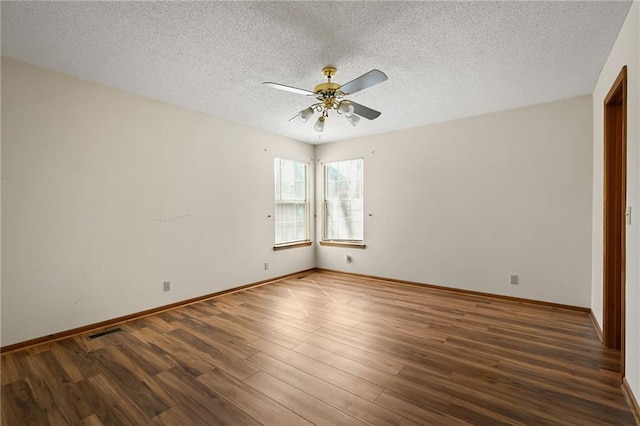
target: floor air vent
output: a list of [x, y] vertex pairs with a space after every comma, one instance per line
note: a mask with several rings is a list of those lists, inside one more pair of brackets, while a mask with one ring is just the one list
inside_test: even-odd
[[88, 336], [87, 338], [88, 340], [92, 340], [107, 335], [123, 331], [120, 327], [117, 328], [108, 330], [93, 334]]

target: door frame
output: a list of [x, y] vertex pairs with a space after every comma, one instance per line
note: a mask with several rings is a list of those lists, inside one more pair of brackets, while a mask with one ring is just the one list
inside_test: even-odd
[[606, 347], [620, 350], [620, 378], [625, 378], [625, 321], [626, 299], [625, 295], [626, 261], [626, 216], [627, 143], [627, 67], [624, 66], [617, 77], [604, 100], [604, 153], [603, 244], [603, 342]]

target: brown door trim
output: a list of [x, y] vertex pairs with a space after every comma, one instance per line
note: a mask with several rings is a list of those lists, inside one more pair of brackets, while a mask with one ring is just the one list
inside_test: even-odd
[[625, 65], [613, 84], [604, 101], [604, 183], [603, 274], [603, 341], [606, 347], [621, 350], [621, 379], [625, 374], [625, 316], [626, 230], [626, 146], [627, 106], [627, 69]]

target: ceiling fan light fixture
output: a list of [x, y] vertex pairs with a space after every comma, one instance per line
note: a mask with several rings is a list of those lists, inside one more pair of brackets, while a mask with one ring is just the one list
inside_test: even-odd
[[348, 104], [348, 111], [344, 113], [346, 117], [351, 117], [353, 115], [354, 111], [354, 107], [350, 104]]
[[[346, 119], [355, 127], [359, 123], [360, 119], [360, 117], [352, 113], [348, 115], [345, 114]], [[353, 109], [352, 105], [351, 108], [352, 109]]]
[[354, 108], [349, 102], [344, 101], [340, 103], [338, 107], [338, 111], [347, 117], [353, 116]]
[[300, 120], [306, 123], [313, 114], [313, 109], [310, 107], [307, 108], [299, 112], [298, 117], [299, 115]]
[[320, 133], [324, 131], [325, 118], [324, 116], [320, 116], [316, 122], [314, 126], [314, 130]]

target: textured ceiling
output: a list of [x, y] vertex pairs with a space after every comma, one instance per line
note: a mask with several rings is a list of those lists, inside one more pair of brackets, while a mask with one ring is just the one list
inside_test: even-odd
[[[165, 2], [2, 2], [2, 55], [296, 139], [312, 143], [336, 141], [591, 93], [597, 78], [630, 7], [630, 2]], [[339, 68], [334, 81], [342, 84], [374, 68], [384, 71], [390, 80], [350, 96], [354, 101], [383, 112], [376, 121], [362, 120], [355, 129], [342, 117], [330, 116], [320, 137], [313, 129], [313, 120], [305, 123], [287, 120], [311, 103], [310, 98], [262, 86], [260, 82], [271, 81], [310, 90], [324, 80], [320, 70], [329, 64]]]

